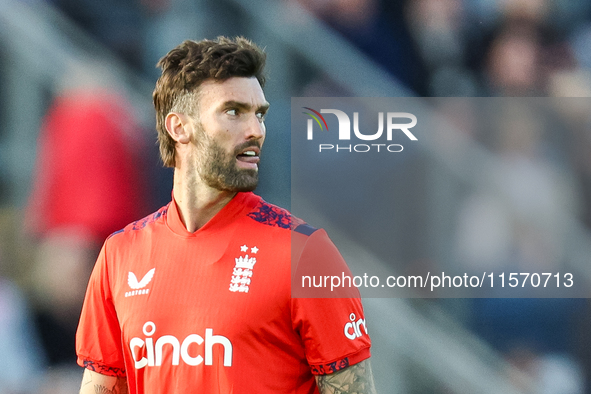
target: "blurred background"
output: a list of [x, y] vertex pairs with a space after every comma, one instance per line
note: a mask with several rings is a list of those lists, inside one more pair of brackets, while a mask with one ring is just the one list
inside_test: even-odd
[[[272, 203], [290, 208], [290, 97], [429, 97], [554, 97], [567, 121], [539, 122], [543, 115], [515, 116], [531, 110], [517, 104], [504, 107], [497, 126], [474, 131], [467, 100], [445, 100], [431, 112], [451, 126], [436, 148], [427, 145], [398, 160], [392, 183], [355, 190], [362, 201], [364, 192], [391, 200], [397, 211], [393, 223], [397, 262], [428, 265], [439, 259], [504, 264], [517, 261], [524, 267], [543, 266], [548, 259], [589, 271], [591, 211], [591, 116], [591, 32], [591, 3], [585, 0], [215, 0], [0, 0], [0, 393], [77, 393], [82, 373], [75, 363], [74, 334], [89, 273], [105, 236], [169, 202], [173, 173], [161, 167], [158, 157], [151, 94], [157, 76], [156, 61], [183, 40], [245, 35], [267, 49], [269, 78], [266, 93], [271, 109], [258, 193]], [[366, 299], [365, 306], [373, 343], [373, 366], [379, 393], [591, 393], [591, 305], [587, 299], [412, 299]], [[335, 224], [323, 223], [338, 245], [356, 240], [360, 245], [351, 257], [370, 264], [389, 264], [368, 240]]]

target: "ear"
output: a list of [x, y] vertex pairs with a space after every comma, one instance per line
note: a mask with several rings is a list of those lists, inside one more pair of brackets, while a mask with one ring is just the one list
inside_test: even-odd
[[189, 117], [187, 115], [173, 112], [170, 112], [166, 117], [165, 122], [165, 126], [167, 131], [173, 140], [182, 144], [190, 143], [191, 130]]

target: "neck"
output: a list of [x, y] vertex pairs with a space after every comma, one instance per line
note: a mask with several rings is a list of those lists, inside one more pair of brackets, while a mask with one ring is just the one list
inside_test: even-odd
[[190, 232], [194, 232], [201, 228], [223, 208], [236, 194], [236, 192], [221, 191], [210, 187], [195, 179], [190, 174], [181, 174], [180, 169], [176, 167], [174, 176], [173, 193], [182, 221], [186, 228]]

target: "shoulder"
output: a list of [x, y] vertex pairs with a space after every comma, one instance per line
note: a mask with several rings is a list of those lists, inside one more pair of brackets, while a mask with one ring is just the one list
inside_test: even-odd
[[141, 219], [134, 221], [123, 228], [113, 233], [107, 237], [107, 241], [112, 242], [122, 241], [127, 238], [132, 237], [152, 228], [160, 223], [164, 223], [168, 210], [170, 204], [167, 205]]
[[164, 223], [168, 210], [168, 205], [167, 205], [141, 219], [135, 221], [129, 224], [122, 229], [111, 234], [104, 242], [95, 265], [95, 274], [97, 277], [112, 278], [107, 281], [123, 280], [126, 281], [128, 271], [138, 264], [141, 264], [144, 260], [143, 256], [148, 252], [157, 234], [162, 234], [165, 227]]
[[308, 236], [312, 235], [317, 229], [304, 221], [304, 220], [297, 217], [292, 214], [286, 209], [267, 202], [259, 196], [253, 196], [257, 198], [257, 202], [247, 215], [251, 219], [260, 224], [286, 230], [290, 230], [296, 233]]

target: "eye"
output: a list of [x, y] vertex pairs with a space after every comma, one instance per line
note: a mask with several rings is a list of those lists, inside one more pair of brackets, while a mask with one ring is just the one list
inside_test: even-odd
[[227, 114], [231, 116], [236, 116], [238, 113], [239, 112], [235, 109], [230, 109], [226, 111]]
[[256, 115], [259, 120], [263, 121], [265, 119], [266, 113], [264, 112], [257, 112]]

